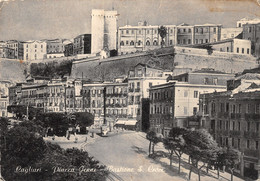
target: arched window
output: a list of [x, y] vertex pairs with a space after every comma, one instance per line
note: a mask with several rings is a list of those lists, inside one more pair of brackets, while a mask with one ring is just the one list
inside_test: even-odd
[[158, 45], [158, 44], [157, 40], [154, 40], [153, 43], [153, 45]]
[[150, 41], [148, 39], [146, 42], [147, 47], [148, 46], [150, 46]]
[[138, 45], [141, 45], [142, 43], [142, 41], [140, 39], [138, 42]]
[[130, 44], [131, 45], [133, 46], [134, 45], [134, 41], [131, 41]]
[[120, 44], [122, 46], [124, 46], [124, 41], [121, 41]]

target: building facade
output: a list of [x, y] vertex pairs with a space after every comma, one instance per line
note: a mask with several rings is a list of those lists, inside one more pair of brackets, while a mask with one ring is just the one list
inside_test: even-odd
[[91, 39], [91, 54], [95, 54], [98, 53], [105, 48], [109, 49], [107, 50], [112, 50], [117, 49], [117, 18], [118, 14], [117, 11], [107, 11], [100, 9], [94, 9], [92, 10], [91, 19], [91, 34], [92, 32]]
[[73, 43], [68, 43], [70, 44], [66, 44], [64, 47], [64, 53], [65, 57], [72, 56], [74, 55], [74, 51], [73, 47], [74, 47]]
[[200, 111], [202, 115], [201, 126], [209, 130], [219, 145], [223, 146], [230, 147], [240, 150], [242, 153], [241, 162], [237, 166], [235, 171], [246, 177], [250, 177], [253, 179], [260, 179], [260, 171], [259, 167], [260, 161], [260, 147], [259, 149], [260, 133], [259, 129], [260, 123], [260, 93], [259, 88], [256, 90], [248, 91], [244, 91], [237, 93], [232, 93], [231, 91], [219, 93], [204, 94], [200, 96]]
[[[74, 38], [73, 49], [73, 53], [74, 55], [81, 54], [91, 54], [91, 43], [92, 45], [91, 40], [92, 42], [91, 38], [91, 34], [84, 34], [80, 35]], [[69, 49], [67, 51], [71, 52], [71, 48], [70, 46], [72, 45], [68, 46]]]
[[27, 41], [23, 43], [23, 51], [24, 49], [23, 57], [24, 55], [23, 60], [27, 61], [34, 60], [39, 60], [46, 59], [47, 57], [47, 43], [44, 41]]
[[257, 57], [260, 57], [260, 22], [256, 24], [247, 24], [243, 25], [243, 39], [250, 40], [252, 43], [252, 54]]
[[[152, 26], [147, 24], [147, 22], [140, 22], [139, 21], [138, 26], [132, 26], [128, 25], [123, 27], [119, 27], [118, 32], [118, 52], [119, 54], [123, 54], [134, 53], [140, 51], [140, 52], [148, 50], [156, 49], [161, 47], [161, 43], [162, 41], [158, 31], [159, 26]], [[167, 46], [171, 46], [175, 44], [176, 38], [176, 26], [174, 25], [166, 25], [167, 33], [166, 37], [164, 39], [164, 45]]]
[[9, 48], [14, 49], [15, 53], [14, 51], [14, 58], [17, 59], [23, 59], [23, 42], [22, 42], [15, 40], [10, 40], [6, 42], [6, 47]]
[[222, 28], [221, 31], [221, 38], [220, 40], [230, 39], [231, 38], [235, 38], [243, 32], [243, 28], [241, 27], [239, 28]]
[[11, 48], [4, 47], [0, 47], [0, 57], [3, 58], [11, 59], [15, 59], [15, 50]]

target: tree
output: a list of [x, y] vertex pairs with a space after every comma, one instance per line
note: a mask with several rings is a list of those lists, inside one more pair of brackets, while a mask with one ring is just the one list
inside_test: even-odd
[[162, 40], [161, 41], [161, 47], [163, 47], [164, 43], [164, 38], [166, 37], [167, 33], [167, 28], [163, 26], [161, 26], [158, 28], [158, 32]]
[[170, 155], [170, 166], [172, 166], [172, 160], [173, 152], [177, 155], [179, 162], [179, 166], [178, 173], [180, 173], [181, 157], [185, 149], [186, 143], [185, 145], [185, 140], [183, 138], [184, 133], [185, 135], [186, 130], [182, 128], [176, 127], [175, 127], [171, 129], [169, 134], [167, 138], [165, 139], [164, 140], [164, 146], [168, 151], [169, 149]]
[[[185, 141], [187, 145], [185, 148], [185, 152], [189, 155], [190, 155], [191, 161], [191, 165], [189, 175], [189, 179], [191, 178], [192, 168], [193, 167], [197, 168], [198, 170], [198, 177], [199, 181], [200, 181], [200, 173], [201, 169], [205, 166], [205, 164], [210, 162], [210, 160], [215, 159], [217, 159], [217, 155], [219, 148], [216, 142], [213, 138], [206, 130], [202, 129], [200, 130], [188, 131], [187, 134], [183, 135]], [[203, 165], [198, 165], [199, 161], [201, 161]]]
[[85, 112], [76, 112], [68, 116], [69, 118], [70, 124], [75, 127], [80, 126], [81, 130], [84, 130], [80, 132], [86, 132], [86, 127], [91, 126], [94, 122], [94, 116], [92, 114]]
[[227, 147], [229, 148], [225, 149], [224, 150], [223, 154], [224, 160], [224, 166], [225, 164], [230, 171], [231, 173], [231, 181], [233, 181], [233, 175], [235, 167], [235, 165], [236, 165], [240, 162], [241, 152], [235, 149]]
[[146, 135], [146, 138], [150, 141], [149, 144], [149, 157], [151, 153], [151, 148], [153, 140], [153, 139], [156, 135], [157, 134], [153, 131], [149, 131]]
[[70, 126], [69, 123], [70, 123], [68, 118], [66, 114], [62, 113], [59, 113], [51, 112], [49, 113], [42, 113], [37, 115], [36, 120], [40, 120], [38, 121], [42, 122], [42, 126], [47, 130], [49, 129], [47, 128], [52, 128], [55, 135], [62, 136], [66, 135], [66, 132]]

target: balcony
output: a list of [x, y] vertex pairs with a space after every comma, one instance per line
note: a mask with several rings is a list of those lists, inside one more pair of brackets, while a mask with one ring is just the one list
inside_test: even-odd
[[256, 138], [260, 138], [260, 133], [259, 132], [245, 131], [244, 132], [244, 137], [247, 138], [251, 138], [255, 139]]
[[220, 112], [218, 113], [219, 117], [224, 118], [228, 118], [229, 116], [229, 112]]
[[230, 133], [231, 136], [242, 136], [243, 134], [243, 132], [235, 130], [231, 130]]
[[260, 114], [246, 113], [245, 114], [245, 120], [250, 121], [248, 120], [260, 121]]
[[259, 156], [259, 150], [257, 150], [245, 149], [244, 152], [245, 157], [246, 156], [255, 157], [259, 158], [260, 154]]
[[129, 88], [129, 92], [134, 92], [134, 88]]
[[231, 119], [240, 119], [241, 117], [241, 113], [231, 113]]
[[135, 91], [136, 92], [140, 92], [140, 88], [136, 88]]

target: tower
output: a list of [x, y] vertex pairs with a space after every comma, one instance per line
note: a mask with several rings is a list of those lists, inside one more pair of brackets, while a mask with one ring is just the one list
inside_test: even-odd
[[93, 9], [91, 15], [92, 19], [91, 30], [92, 35], [91, 38], [91, 53], [94, 54], [99, 52], [103, 49], [106, 48], [110, 50], [115, 49], [116, 49], [117, 28], [117, 11], [106, 11], [98, 9]]

